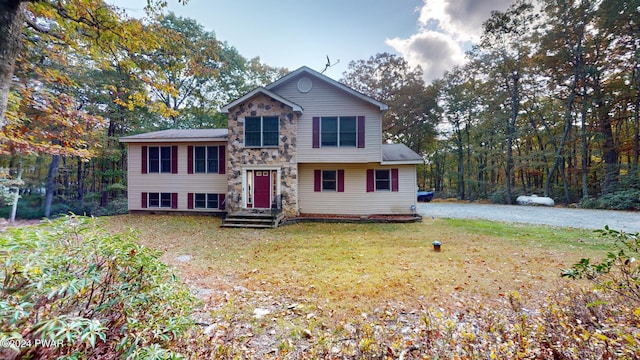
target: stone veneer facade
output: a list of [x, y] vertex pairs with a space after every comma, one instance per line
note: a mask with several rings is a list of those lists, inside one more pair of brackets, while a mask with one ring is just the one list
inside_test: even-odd
[[[297, 143], [297, 130], [298, 116], [292, 108], [270, 97], [260, 94], [233, 108], [229, 109], [228, 122], [227, 170], [228, 178], [228, 191], [226, 203], [226, 210], [230, 212], [240, 210], [243, 204], [242, 173], [243, 168], [255, 168], [261, 165], [280, 168], [281, 180], [280, 186], [282, 199], [282, 209], [284, 214], [289, 217], [298, 215], [297, 190], [298, 184]], [[244, 148], [244, 118], [251, 116], [279, 116], [279, 144], [277, 148]]]

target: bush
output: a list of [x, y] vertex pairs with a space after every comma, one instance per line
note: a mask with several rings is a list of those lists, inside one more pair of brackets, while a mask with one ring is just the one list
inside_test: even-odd
[[[507, 192], [505, 188], [497, 189], [489, 195], [489, 199], [492, 203], [497, 204], [507, 204]], [[514, 187], [511, 194], [511, 204], [515, 204], [518, 196], [524, 194], [523, 189]]]
[[[4, 265], [0, 275], [0, 340], [10, 348], [0, 348], [0, 358], [26, 357], [39, 358], [45, 357], [90, 358], [112, 354], [125, 358], [138, 358], [143, 355], [158, 358], [177, 356], [170, 351], [191, 328], [193, 324], [190, 315], [195, 301], [184, 284], [180, 283], [164, 264], [158, 260], [160, 253], [135, 244], [133, 234], [110, 235], [96, 224], [93, 219], [73, 216], [63, 218], [37, 226], [10, 229], [0, 237], [0, 260]], [[17, 344], [30, 345], [21, 348]]]
[[640, 256], [640, 239], [637, 233], [633, 234], [629, 234], [610, 229], [606, 226], [604, 230], [599, 230], [602, 236], [615, 239], [616, 248], [615, 251], [609, 252], [606, 257], [599, 263], [592, 263], [590, 259], [583, 258], [570, 269], [564, 270], [562, 275], [567, 278], [576, 279], [586, 278], [596, 283], [598, 289], [616, 293], [626, 298], [627, 300], [636, 304], [636, 306], [640, 306], [640, 264], [636, 261]]
[[[86, 196], [84, 201], [73, 201], [69, 202], [61, 201], [57, 201], [52, 204], [51, 213], [52, 216], [73, 214], [77, 214], [87, 216], [106, 216], [126, 214], [128, 211], [128, 203], [126, 197], [119, 197], [111, 200], [107, 206], [100, 206], [100, 196], [88, 196], [95, 193], [91, 193]], [[25, 196], [18, 202], [17, 217], [21, 219], [41, 219], [44, 217], [43, 200], [42, 196]], [[0, 206], [0, 217], [9, 218], [11, 209], [11, 206]]]
[[580, 200], [580, 207], [584, 208], [599, 209], [626, 210], [640, 210], [640, 177], [636, 174], [620, 177], [620, 181], [617, 187], [618, 190], [610, 194], [606, 194], [599, 198], [588, 198]]
[[640, 190], [633, 188], [628, 188], [628, 189], [605, 195], [599, 198], [592, 198], [582, 199], [579, 205], [583, 208], [600, 209], [623, 210], [640, 210]]

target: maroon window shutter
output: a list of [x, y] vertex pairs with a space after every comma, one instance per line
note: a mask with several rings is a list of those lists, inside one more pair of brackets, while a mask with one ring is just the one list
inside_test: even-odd
[[219, 146], [218, 150], [218, 158], [219, 174], [225, 174], [226, 172], [226, 167], [225, 150], [225, 146]]
[[391, 188], [392, 192], [398, 192], [399, 190], [399, 172], [397, 168], [393, 168], [395, 169], [391, 169]]
[[173, 209], [177, 209], [178, 207], [178, 193], [171, 193], [171, 208]]
[[337, 191], [340, 192], [344, 192], [344, 170], [338, 170], [337, 173]]
[[188, 146], [188, 150], [187, 162], [188, 160], [187, 168], [188, 174], [193, 174], [193, 146]]
[[224, 210], [225, 208], [225, 194], [218, 194], [218, 205], [219, 210]]
[[141, 172], [142, 174], [146, 174], [147, 172], [147, 161], [148, 157], [147, 152], [147, 146], [142, 146], [142, 159], [141, 164], [142, 162]]
[[187, 208], [189, 209], [193, 209], [194, 207], [194, 193], [188, 193], [187, 204]]
[[366, 178], [367, 183], [366, 188], [367, 186], [367, 192], [374, 192], [375, 188], [374, 170], [372, 169], [368, 169], [367, 172], [367, 180]]
[[143, 208], [147, 208], [147, 194], [146, 192], [142, 192], [141, 195], [141, 207]]
[[172, 146], [171, 149], [171, 173], [173, 174], [177, 174], [178, 172], [178, 146]]
[[312, 139], [313, 144], [313, 148], [319, 148], [320, 146], [320, 118], [318, 117], [313, 117], [312, 119], [312, 123], [313, 141]]
[[360, 148], [365, 148], [365, 116], [358, 116], [357, 121], [357, 147]]
[[321, 185], [322, 181], [321, 177], [322, 175], [321, 170], [314, 170], [314, 192], [320, 192], [321, 190]]

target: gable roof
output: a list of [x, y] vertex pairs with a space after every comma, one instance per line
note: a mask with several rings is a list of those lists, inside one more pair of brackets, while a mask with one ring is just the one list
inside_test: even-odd
[[424, 159], [419, 155], [405, 145], [403, 144], [382, 144], [382, 160], [381, 164], [424, 164]]
[[169, 130], [164, 130], [146, 133], [123, 137], [118, 140], [121, 142], [127, 143], [152, 142], [200, 142], [223, 141], [227, 141], [228, 129], [167, 129]]
[[263, 87], [259, 87], [246, 94], [221, 108], [221, 113], [229, 113], [230, 109], [248, 100], [258, 94], [262, 94], [270, 97], [292, 108], [294, 112], [301, 114], [303, 110], [302, 107]]
[[305, 66], [304, 66], [292, 72], [291, 72], [265, 87], [266, 89], [271, 90], [292, 79], [301, 74], [305, 74], [307, 75], [328, 83], [356, 97], [377, 107], [382, 111], [388, 110], [388, 105], [378, 101], [351, 88], [331, 78]]

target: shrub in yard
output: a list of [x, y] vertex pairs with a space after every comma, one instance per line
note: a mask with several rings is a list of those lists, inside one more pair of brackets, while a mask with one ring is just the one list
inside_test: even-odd
[[59, 357], [71, 359], [104, 357], [141, 358], [169, 358], [178, 356], [169, 350], [179, 347], [180, 340], [192, 326], [190, 314], [195, 302], [187, 289], [158, 259], [159, 253], [133, 243], [133, 234], [109, 234], [97, 225], [93, 219], [73, 216], [63, 218], [38, 226], [11, 229], [0, 234], [0, 260], [4, 266], [0, 273], [0, 342], [8, 347], [0, 348], [0, 358], [24, 357], [29, 358], [54, 358]]
[[610, 209], [615, 210], [640, 210], [640, 176], [636, 175], [628, 175], [620, 178], [620, 182], [615, 192], [608, 194], [606, 194], [599, 198], [588, 198], [580, 200], [580, 207], [585, 208]]
[[632, 302], [637, 306], [640, 306], [640, 264], [637, 260], [640, 256], [640, 239], [638, 233], [630, 234], [611, 229], [607, 227], [603, 230], [598, 230], [603, 237], [614, 238], [615, 250], [608, 253], [605, 259], [598, 263], [592, 263], [590, 259], [584, 258], [577, 263], [573, 265], [571, 269], [564, 270], [562, 275], [567, 278], [576, 279], [586, 278], [596, 283], [597, 288], [620, 295]]

